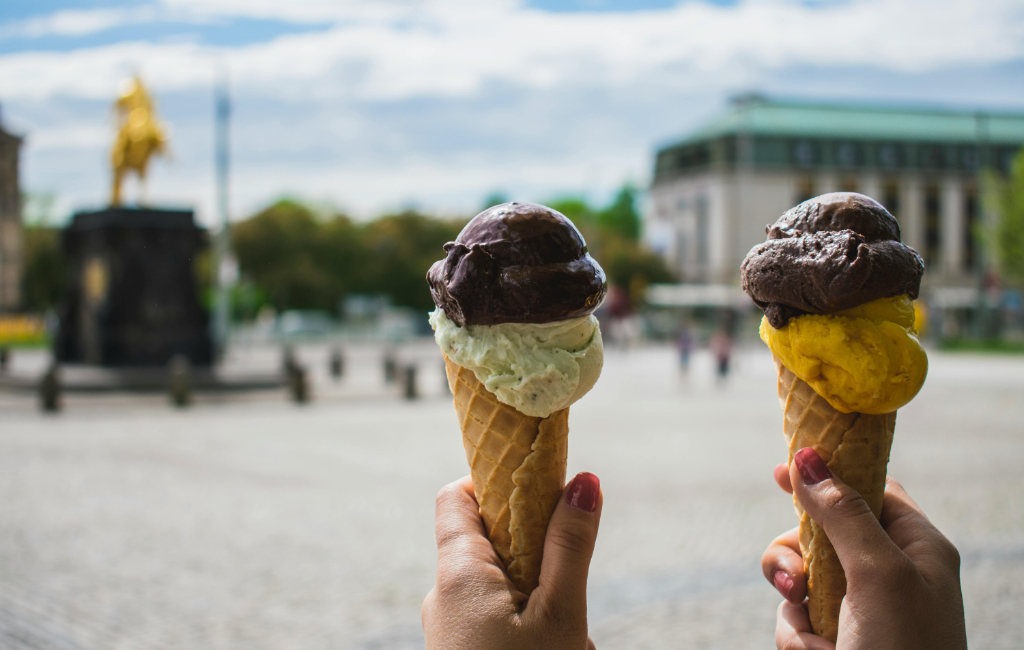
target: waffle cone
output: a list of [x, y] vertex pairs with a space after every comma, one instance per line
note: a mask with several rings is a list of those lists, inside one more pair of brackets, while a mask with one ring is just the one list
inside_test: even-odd
[[568, 407], [545, 418], [527, 416], [500, 401], [479, 382], [473, 372], [456, 364], [446, 357], [446, 369], [477, 499], [487, 535], [504, 564], [508, 575], [517, 588], [529, 595], [538, 584], [546, 530], [565, 483], [568, 435]]
[[[796, 452], [805, 447], [813, 447], [833, 473], [861, 494], [877, 518], [880, 514], [883, 500], [886, 472], [897, 413], [878, 415], [839, 412], [809, 386], [776, 359], [778, 374], [778, 394], [784, 414], [784, 431], [788, 445], [790, 463]], [[808, 609], [813, 630], [816, 634], [836, 642], [840, 607], [846, 591], [845, 574], [831, 543], [820, 526], [811, 520], [794, 497], [799, 522], [799, 538], [808, 584]]]

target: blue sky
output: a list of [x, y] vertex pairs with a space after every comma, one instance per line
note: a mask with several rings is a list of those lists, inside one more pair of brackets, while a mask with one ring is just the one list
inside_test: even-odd
[[411, 205], [442, 214], [470, 214], [491, 190], [538, 202], [563, 194], [582, 194], [601, 201], [625, 181], [647, 184], [655, 144], [681, 136], [725, 107], [729, 95], [753, 89], [785, 97], [1024, 109], [1024, 8], [1018, 0], [608, 0], [140, 0], [128, 1], [36, 0], [0, 5], [0, 104], [4, 126], [24, 135], [22, 184], [32, 194], [55, 194], [57, 216], [105, 202], [110, 178], [105, 162], [114, 127], [110, 107], [122, 78], [139, 71], [157, 97], [161, 116], [172, 128], [172, 156], [154, 166], [147, 191], [150, 202], [196, 206], [203, 221], [213, 222], [212, 87], [217, 68], [228, 68], [235, 108], [232, 130], [232, 215], [239, 219], [285, 193], [342, 208], [361, 218]]

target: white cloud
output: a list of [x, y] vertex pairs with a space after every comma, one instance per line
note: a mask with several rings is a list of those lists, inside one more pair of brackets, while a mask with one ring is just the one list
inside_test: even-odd
[[794, 0], [747, 0], [729, 8], [691, 1], [669, 9], [618, 13], [547, 13], [513, 0], [288, 0], [165, 0], [145, 9], [66, 12], [32, 20], [36, 35], [95, 33], [136, 20], [230, 23], [233, 18], [262, 18], [312, 26], [313, 30], [237, 47], [209, 47], [194, 41], [161, 42], [127, 41], [69, 51], [26, 51], [0, 56], [0, 100], [27, 136], [24, 180], [29, 189], [58, 189], [64, 205], [101, 204], [106, 191], [105, 162], [109, 138], [108, 107], [122, 78], [140, 70], [166, 110], [161, 116], [174, 124], [176, 160], [155, 166], [150, 184], [153, 201], [197, 204], [209, 219], [214, 202], [210, 150], [210, 90], [218, 65], [228, 62], [236, 105], [232, 197], [239, 215], [286, 191], [333, 200], [363, 215], [413, 202], [441, 211], [470, 210], [489, 189], [503, 189], [523, 198], [541, 200], [563, 190], [602, 193], [629, 177], [643, 183], [653, 142], [681, 129], [725, 92], [748, 88], [781, 71], [799, 68], [873, 70], [892, 79], [1024, 60], [1024, 10], [1018, 0], [852, 0], [813, 7]]
[[436, 0], [420, 2], [279, 2], [275, 0], [167, 0], [168, 9], [193, 14], [271, 17], [296, 21], [329, 19], [337, 24], [325, 31], [283, 36], [267, 43], [224, 49], [185, 43], [121, 43], [69, 52], [22, 53], [0, 57], [0, 86], [6, 96], [38, 98], [59, 95], [94, 97], [109, 95], [114, 80], [133, 68], [142, 68], [154, 86], [173, 89], [208, 85], [212, 58], [227, 56], [236, 82], [273, 93], [283, 86], [290, 93], [354, 96], [374, 100], [393, 100], [416, 96], [466, 96], [478, 92], [488, 80], [501, 80], [535, 88], [549, 88], [565, 83], [617, 86], [656, 76], [671, 84], [752, 69], [775, 69], [791, 65], [864, 66], [916, 72], [942, 66], [992, 63], [1024, 56], [1024, 18], [1018, 0], [932, 0], [857, 0], [819, 8], [782, 0], [749, 0], [734, 7], [718, 7], [692, 1], [667, 10], [626, 13], [549, 13], [504, 2]]
[[140, 8], [123, 9], [65, 10], [42, 16], [37, 16], [22, 20], [10, 21], [0, 25], [0, 39], [19, 37], [31, 39], [46, 36], [79, 36], [97, 33], [114, 27], [130, 24], [149, 22], [155, 19], [158, 15], [155, 7], [138, 7]]

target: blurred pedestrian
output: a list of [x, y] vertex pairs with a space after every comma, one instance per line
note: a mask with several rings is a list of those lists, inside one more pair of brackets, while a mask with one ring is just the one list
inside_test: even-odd
[[717, 374], [719, 382], [725, 381], [730, 371], [730, 364], [732, 349], [732, 337], [728, 335], [725, 331], [719, 330], [712, 337], [710, 341], [710, 345], [712, 353], [716, 361], [717, 369]]
[[680, 368], [684, 373], [688, 373], [691, 354], [694, 342], [692, 330], [689, 323], [684, 323], [681, 328], [677, 342], [677, 346], [679, 357]]

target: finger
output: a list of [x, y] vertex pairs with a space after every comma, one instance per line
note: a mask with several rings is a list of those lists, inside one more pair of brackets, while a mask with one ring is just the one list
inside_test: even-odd
[[800, 551], [798, 534], [800, 529], [795, 528], [774, 539], [763, 554], [761, 563], [764, 576], [779, 592], [783, 597], [792, 602], [801, 603], [806, 595], [806, 580], [803, 561]]
[[[443, 487], [436, 497], [435, 516], [435, 533], [438, 550], [438, 578], [456, 575], [464, 568], [477, 572], [493, 581], [506, 581], [504, 566], [486, 535], [470, 475]], [[473, 568], [463, 567], [474, 562], [498, 568], [497, 574], [482, 566]]]
[[822, 527], [832, 544], [849, 580], [853, 581], [861, 577], [885, 575], [884, 571], [907, 559], [890, 539], [860, 494], [834, 476], [813, 448], [804, 448], [796, 453], [791, 465], [790, 476], [797, 498], [810, 517]]
[[781, 463], [775, 467], [773, 474], [776, 482], [782, 490], [790, 494], [793, 494], [793, 488], [789, 474], [789, 465], [785, 463]]
[[592, 639], [591, 640], [588, 636], [587, 642], [588, 640], [588, 644], [587, 646], [588, 650], [596, 650], [596, 646]]
[[518, 592], [508, 578], [503, 564], [485, 534], [471, 480], [468, 476], [442, 488], [436, 499], [436, 535], [438, 550], [437, 575], [435, 588], [427, 601], [479, 602], [490, 595], [499, 594], [501, 599], [492, 602], [516, 612], [525, 596]]
[[835, 650], [836, 646], [831, 642], [813, 634], [808, 614], [805, 605], [784, 601], [779, 606], [777, 615], [776, 640], [777, 650]]
[[586, 621], [586, 587], [590, 563], [597, 536], [603, 500], [598, 477], [589, 473], [579, 473], [565, 489], [551, 518], [546, 535], [539, 583], [526, 608], [542, 612], [560, 621]]
[[930, 526], [930, 521], [921, 509], [907, 493], [900, 483], [892, 478], [887, 478], [883, 500], [883, 506], [880, 518], [883, 526], [887, 529], [891, 526], [901, 521], [908, 521], [919, 524], [927, 522]]
[[[934, 574], [929, 569], [928, 559], [933, 559], [939, 562], [941, 566], [959, 566], [960, 560], [959, 553], [955, 547], [934, 525], [896, 479], [888, 478], [886, 484], [881, 515], [881, 522], [892, 541], [911, 558], [927, 578]], [[943, 574], [940, 568], [938, 573]]]
[[483, 525], [479, 512], [479, 507], [475, 499], [471, 477], [467, 476], [442, 488], [437, 495], [435, 505], [435, 535], [440, 557], [464, 539], [485, 536]]

